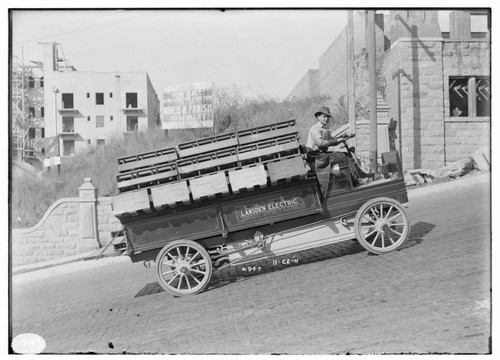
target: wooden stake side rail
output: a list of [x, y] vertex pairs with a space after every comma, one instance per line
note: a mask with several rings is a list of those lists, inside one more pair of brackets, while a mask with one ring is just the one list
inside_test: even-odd
[[228, 134], [224, 134], [202, 139], [184, 143], [178, 145], [178, 149], [177, 151], [179, 159], [193, 156], [199, 154], [220, 150], [226, 148], [235, 148], [238, 144], [237, 133], [230, 133]]
[[172, 162], [178, 159], [177, 152], [175, 148], [166, 148], [164, 149], [156, 150], [138, 154], [122, 157], [118, 159], [118, 169], [119, 173], [127, 172], [136, 169], [148, 167], [159, 164], [168, 163]]
[[304, 179], [306, 174], [305, 163], [300, 150], [295, 119], [284, 122], [245, 130], [235, 133], [225, 134], [180, 144], [177, 150], [170, 148], [119, 158], [119, 173], [117, 177], [117, 186], [120, 194], [113, 197], [114, 211], [117, 216], [129, 216], [148, 211], [155, 211], [168, 207], [174, 207], [233, 194], [261, 189], [281, 183]]
[[257, 164], [206, 174], [177, 182], [162, 184], [148, 188], [125, 192], [112, 197], [114, 213], [118, 217], [124, 217], [133, 216], [145, 211], [155, 211], [195, 203], [208, 199], [221, 198], [227, 196], [266, 188], [272, 186], [293, 182], [299, 183], [306, 178], [307, 170], [301, 155], [296, 155], [265, 163]]

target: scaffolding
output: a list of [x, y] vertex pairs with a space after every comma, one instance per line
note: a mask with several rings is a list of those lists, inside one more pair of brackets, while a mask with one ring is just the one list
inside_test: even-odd
[[28, 82], [35, 77], [35, 72], [41, 71], [42, 67], [41, 62], [34, 65], [26, 65], [17, 56], [13, 56], [11, 82], [11, 104], [12, 138], [11, 146], [13, 159], [21, 161], [30, 162], [38, 157], [34, 149], [35, 139], [30, 139], [30, 129], [35, 129], [40, 127], [43, 123], [43, 118], [36, 118], [28, 109], [33, 102], [29, 95], [28, 88]]

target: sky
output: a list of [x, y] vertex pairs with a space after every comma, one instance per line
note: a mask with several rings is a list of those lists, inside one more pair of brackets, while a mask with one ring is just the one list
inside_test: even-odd
[[[42, 60], [42, 42], [56, 42], [61, 44], [64, 56], [78, 71], [143, 71], [147, 72], [159, 97], [166, 86], [186, 83], [215, 82], [216, 86], [239, 86], [249, 95], [266, 95], [280, 99], [286, 97], [309, 69], [318, 69], [319, 59], [347, 24], [347, 13], [345, 9], [305, 9], [247, 10], [239, 9], [222, 11], [216, 10], [129, 9], [128, 10], [50, 10], [46, 9], [30, 10], [17, 10], [12, 13], [12, 53], [26, 62]], [[448, 10], [440, 13], [443, 32], [448, 30]]]
[[61, 44], [66, 58], [78, 71], [147, 71], [158, 94], [165, 86], [185, 83], [214, 81], [216, 85], [225, 86], [237, 85], [251, 92], [262, 93], [275, 97], [284, 97], [291, 91], [308, 69], [318, 68], [319, 58], [345, 26], [347, 17], [346, 12], [337, 10], [229, 10], [222, 12], [217, 10], [83, 11], [18, 11], [12, 15], [13, 54], [23, 58], [25, 63], [30, 60], [42, 60], [42, 42], [56, 42]]

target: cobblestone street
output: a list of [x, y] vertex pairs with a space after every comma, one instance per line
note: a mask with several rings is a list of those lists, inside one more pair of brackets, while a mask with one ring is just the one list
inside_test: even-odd
[[411, 238], [403, 249], [384, 255], [374, 255], [367, 252], [355, 240], [297, 254], [298, 264], [274, 266], [272, 260], [258, 263], [260, 272], [243, 271], [241, 266], [216, 272], [209, 288], [198, 295], [176, 298], [163, 291], [156, 281], [153, 269], [126, 261], [38, 280], [21, 281], [14, 276], [12, 283], [11, 335], [35, 333], [43, 337], [47, 344], [44, 353], [102, 353], [241, 354], [452, 353], [488, 353], [490, 349], [490, 201], [489, 184], [484, 183], [463, 188], [447, 188], [440, 192], [414, 194], [410, 191], [409, 213], [412, 224]]

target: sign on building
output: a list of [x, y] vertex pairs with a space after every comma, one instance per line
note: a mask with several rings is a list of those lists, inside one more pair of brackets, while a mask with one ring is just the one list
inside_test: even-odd
[[164, 89], [162, 104], [162, 112], [161, 116], [163, 129], [183, 129], [192, 128], [213, 127], [213, 109], [214, 87], [214, 83], [196, 83], [192, 84], [185, 84], [169, 86]]

